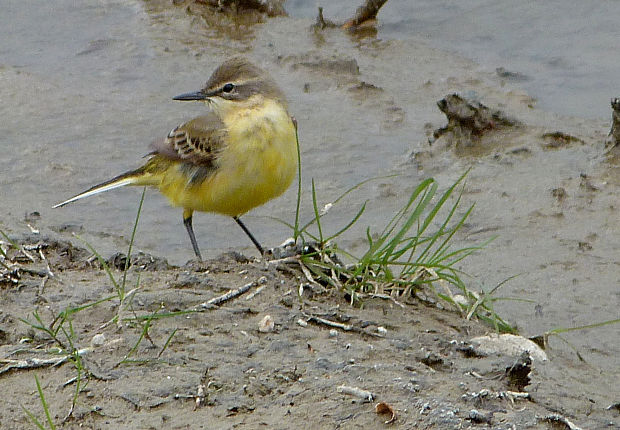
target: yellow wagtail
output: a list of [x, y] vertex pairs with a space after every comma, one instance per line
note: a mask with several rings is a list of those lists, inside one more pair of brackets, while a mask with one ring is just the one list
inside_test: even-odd
[[56, 208], [86, 197], [127, 185], [154, 186], [175, 206], [183, 207], [183, 221], [189, 235], [196, 257], [202, 259], [192, 226], [193, 211], [213, 212], [232, 216], [263, 255], [263, 248], [239, 218], [248, 211], [282, 194], [289, 186], [297, 171], [296, 125], [287, 111], [287, 105], [283, 93], [265, 71], [241, 57], [235, 57], [226, 61], [217, 68], [201, 90], [176, 96], [173, 100], [188, 101], [203, 101], [213, 109], [210, 113], [187, 122], [173, 129], [165, 139], [155, 143], [149, 159], [143, 166], [110, 179], [54, 206]]

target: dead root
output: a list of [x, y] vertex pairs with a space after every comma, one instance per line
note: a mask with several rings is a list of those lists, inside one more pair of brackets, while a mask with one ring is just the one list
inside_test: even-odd
[[323, 8], [319, 7], [316, 23], [314, 27], [321, 30], [327, 28], [332, 28], [336, 27], [355, 32], [355, 31], [369, 28], [374, 29], [376, 25], [376, 18], [380, 9], [388, 0], [366, 0], [362, 6], [358, 7], [353, 17], [343, 23], [338, 23], [325, 19], [323, 15]]
[[620, 98], [614, 98], [611, 100], [612, 114], [612, 122], [611, 129], [605, 143], [606, 150], [608, 151], [620, 145]]
[[342, 27], [344, 29], [351, 29], [360, 27], [362, 25], [374, 25], [378, 13], [380, 9], [388, 0], [367, 0], [362, 6], [358, 7], [354, 16], [343, 24]]

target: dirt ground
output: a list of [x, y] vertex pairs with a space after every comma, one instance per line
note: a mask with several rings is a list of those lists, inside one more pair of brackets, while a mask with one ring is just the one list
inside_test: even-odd
[[[186, 428], [396, 428], [459, 429], [463, 428], [530, 429], [568, 428], [575, 412], [566, 408], [562, 383], [554, 374], [561, 371], [561, 363], [524, 359], [516, 354], [481, 354], [469, 340], [490, 331], [488, 327], [465, 319], [428, 298], [396, 301], [378, 298], [365, 300], [362, 308], [350, 306], [342, 292], [310, 287], [297, 265], [249, 259], [238, 253], [225, 254], [217, 259], [175, 267], [151, 255], [137, 254], [129, 271], [126, 284], [129, 298], [120, 312], [117, 298], [77, 311], [62, 325], [81, 354], [85, 380], [69, 417], [78, 370], [70, 360], [52, 366], [36, 360], [57, 360], [58, 344], [22, 320], [35, 322], [33, 313], [36, 309], [45, 325], [59, 327], [58, 317], [64, 309], [80, 307], [116, 294], [109, 277], [89, 252], [65, 242], [31, 235], [20, 240], [34, 260], [19, 259], [21, 267], [11, 279], [4, 277], [0, 297], [0, 307], [4, 310], [0, 324], [2, 368], [0, 379], [9, 392], [0, 411], [2, 429], [32, 428], [24, 408], [44, 422], [45, 417], [34, 379], [38, 377], [53, 420], [59, 428], [181, 429]], [[241, 287], [248, 291], [216, 306], [206, 302]], [[114, 276], [120, 283], [124, 259], [119, 255], [110, 259]], [[397, 414], [390, 424], [391, 413], [376, 414], [378, 403], [385, 403]], [[368, 391], [360, 396], [349, 393], [343, 386]], [[273, 328], [261, 323], [267, 315], [274, 321]], [[60, 330], [58, 337], [69, 348], [66, 335]], [[121, 324], [107, 323], [119, 314]], [[144, 319], [137, 318], [151, 316], [146, 332]]]

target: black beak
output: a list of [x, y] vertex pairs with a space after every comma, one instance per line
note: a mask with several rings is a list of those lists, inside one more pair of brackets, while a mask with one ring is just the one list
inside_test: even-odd
[[197, 91], [195, 92], [186, 93], [173, 97], [173, 100], [182, 101], [196, 101], [205, 100], [208, 96], [201, 91]]

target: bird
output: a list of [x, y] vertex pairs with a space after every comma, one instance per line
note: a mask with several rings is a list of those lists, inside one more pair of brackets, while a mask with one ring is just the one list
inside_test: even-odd
[[211, 108], [209, 112], [175, 127], [166, 137], [153, 143], [146, 162], [138, 168], [121, 174], [53, 206], [57, 208], [87, 197], [124, 186], [152, 186], [168, 199], [171, 205], [183, 208], [183, 221], [196, 256], [201, 261], [202, 257], [192, 226], [192, 218], [195, 211], [216, 213], [231, 216], [247, 235], [262, 255], [265, 251], [240, 218], [245, 213], [280, 195], [289, 187], [298, 170], [297, 123], [289, 113], [286, 99], [282, 91], [266, 71], [252, 63], [245, 57], [236, 56], [226, 60], [213, 71], [202, 89], [172, 97], [178, 101], [202, 101]]

